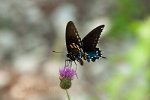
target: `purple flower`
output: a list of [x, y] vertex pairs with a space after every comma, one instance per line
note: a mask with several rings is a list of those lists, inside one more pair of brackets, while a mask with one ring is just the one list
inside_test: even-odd
[[77, 77], [77, 74], [75, 70], [70, 68], [71, 67], [67, 66], [59, 70], [60, 80], [60, 87], [63, 89], [69, 89], [70, 88], [72, 84], [71, 80], [73, 80], [73, 78], [76, 74]]
[[74, 69], [72, 69], [68, 66], [65, 67], [59, 70], [60, 78], [60, 80], [65, 79], [69, 80], [73, 80], [73, 77], [78, 74], [76, 72]]

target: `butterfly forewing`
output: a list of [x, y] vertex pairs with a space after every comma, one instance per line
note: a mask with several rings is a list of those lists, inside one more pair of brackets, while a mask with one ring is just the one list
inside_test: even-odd
[[82, 39], [83, 45], [82, 47], [85, 52], [95, 51], [96, 47], [97, 44], [100, 37], [102, 31], [104, 27], [104, 25], [100, 25], [102, 26], [99, 26], [94, 29], [89, 33]]
[[66, 44], [68, 52], [69, 52], [73, 49], [70, 47], [70, 44], [74, 43], [75, 44], [79, 46], [81, 46], [82, 45], [81, 40], [81, 38], [80, 38], [77, 30], [73, 22], [71, 21], [69, 21], [66, 27]]

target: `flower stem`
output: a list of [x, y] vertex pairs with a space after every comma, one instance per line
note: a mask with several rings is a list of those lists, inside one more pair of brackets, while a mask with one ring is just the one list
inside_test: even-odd
[[67, 89], [66, 88], [66, 92], [68, 99], [69, 100], [71, 100]]

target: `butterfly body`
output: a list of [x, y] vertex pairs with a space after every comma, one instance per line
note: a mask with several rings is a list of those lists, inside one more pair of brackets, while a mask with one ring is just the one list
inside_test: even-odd
[[78, 56], [79, 58], [79, 50], [78, 46], [73, 43], [74, 44], [70, 44], [71, 50], [67, 55], [67, 57], [71, 59], [73, 61], [75, 61]]
[[77, 60], [82, 66], [83, 64], [83, 60], [85, 60], [89, 62], [92, 61], [94, 62], [95, 60], [101, 58], [99, 57], [103, 57], [102, 56], [101, 52], [98, 47], [97, 49], [96, 46], [98, 42], [98, 40], [102, 31], [104, 27], [104, 25], [99, 26], [86, 35], [82, 40], [81, 42], [81, 38], [80, 38], [76, 28], [72, 21], [71, 21], [69, 22], [68, 23], [66, 29], [66, 44], [68, 53], [67, 56], [71, 61], [73, 61]]

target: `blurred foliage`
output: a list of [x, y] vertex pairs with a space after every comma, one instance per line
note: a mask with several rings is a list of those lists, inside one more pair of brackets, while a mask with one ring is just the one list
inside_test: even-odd
[[129, 25], [134, 21], [143, 17], [143, 11], [144, 9], [139, 0], [131, 0], [133, 1], [129, 0], [117, 0], [116, 7], [114, 11], [112, 12], [111, 23], [112, 27], [110, 31], [110, 35], [109, 33], [110, 36], [116, 38], [114, 37], [118, 38], [116, 37], [123, 37], [125, 36], [130, 37], [127, 35], [132, 35], [129, 28], [130, 28]]
[[150, 58], [150, 28], [150, 17], [149, 17], [143, 21], [137, 21], [131, 22], [129, 26], [133, 33], [136, 38], [136, 42], [131, 50], [124, 54], [125, 55], [116, 59], [124, 59], [124, 61], [127, 61], [130, 67], [130, 73], [127, 75], [122, 74], [124, 73], [118, 73], [110, 80], [108, 82], [105, 87], [106, 90], [112, 100], [149, 100], [150, 86], [149, 87], [150, 81], [150, 62], [149, 64]]
[[110, 32], [109, 36], [117, 39], [118, 37], [121, 38], [128, 38], [126, 41], [130, 38], [135, 40], [134, 46], [128, 51], [123, 54], [123, 56], [117, 56], [118, 62], [121, 61], [118, 59], [123, 59], [123, 61], [127, 61], [130, 67], [130, 73], [126, 75], [127, 74], [119, 73], [115, 74], [107, 83], [104, 87], [104, 91], [106, 91], [110, 100], [149, 100], [150, 98], [150, 62], [149, 64], [150, 58], [150, 17], [148, 17], [144, 19], [143, 8], [144, 5], [139, 5], [142, 4], [138, 1], [134, 0], [132, 0], [132, 2], [129, 0], [124, 0], [120, 1], [120, 0], [116, 3], [118, 3], [117, 8], [118, 11], [114, 12], [111, 20], [112, 28]]

